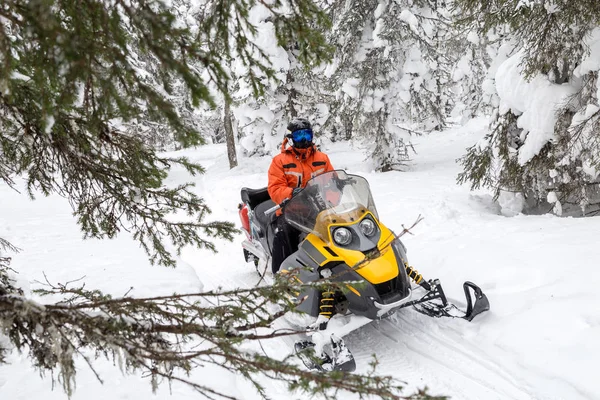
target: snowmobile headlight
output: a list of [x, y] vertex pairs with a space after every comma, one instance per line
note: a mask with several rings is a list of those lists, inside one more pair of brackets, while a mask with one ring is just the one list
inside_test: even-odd
[[333, 240], [334, 240], [336, 244], [344, 246], [349, 244], [352, 240], [352, 234], [350, 230], [350, 229], [343, 227], [339, 227], [334, 230], [333, 235]]
[[360, 223], [359, 226], [361, 231], [365, 236], [370, 237], [374, 235], [377, 231], [377, 227], [375, 223], [375, 222], [368, 218], [364, 218]]

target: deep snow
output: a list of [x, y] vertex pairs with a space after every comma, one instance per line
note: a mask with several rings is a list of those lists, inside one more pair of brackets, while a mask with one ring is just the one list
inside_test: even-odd
[[[414, 139], [416, 154], [409, 172], [373, 173], [360, 152], [346, 144], [325, 145], [335, 167], [365, 176], [369, 180], [382, 222], [396, 231], [413, 223], [420, 214], [425, 218], [404, 240], [410, 261], [426, 278], [440, 278], [448, 296], [458, 303], [463, 303], [462, 282], [469, 279], [481, 286], [490, 300], [492, 310], [472, 321], [431, 319], [412, 310], [403, 310], [391, 319], [371, 324], [347, 336], [347, 344], [356, 356], [360, 371], [365, 371], [373, 353], [380, 361], [379, 371], [406, 381], [410, 389], [427, 385], [433, 394], [446, 394], [455, 399], [526, 399], [579, 400], [600, 399], [600, 386], [595, 381], [600, 353], [600, 296], [596, 289], [600, 276], [598, 267], [600, 218], [561, 218], [550, 215], [504, 217], [486, 192], [470, 192], [467, 187], [454, 184], [459, 167], [454, 161], [484, 134], [486, 122], [479, 120], [466, 127]], [[219, 242], [217, 254], [186, 248], [176, 269], [149, 266], [143, 251], [126, 235], [113, 241], [83, 240], [66, 201], [56, 196], [31, 201], [1, 186], [0, 236], [24, 250], [13, 258], [13, 266], [20, 274], [20, 279], [33, 287], [47, 275], [51, 281], [64, 282], [85, 276], [86, 284], [119, 296], [133, 287], [135, 295], [145, 295], [253, 285], [259, 280], [252, 265], [243, 262], [240, 234], [234, 243]], [[196, 179], [197, 189], [213, 209], [212, 218], [236, 221], [240, 186], [264, 187], [270, 158], [240, 158], [240, 167], [229, 171], [224, 145], [214, 145], [181, 152], [206, 167], [206, 174]], [[99, 362], [99, 371], [107, 383], [100, 385], [81, 363], [75, 399], [149, 399], [151, 386], [142, 378], [123, 375], [108, 362]], [[0, 366], [0, 399], [46, 400], [67, 398], [58, 388], [52, 391], [49, 377], [41, 380], [22, 355], [13, 354], [10, 365]], [[241, 400], [258, 398], [243, 379], [210, 367], [195, 372], [192, 378], [207, 381]], [[155, 398], [179, 400], [198, 397], [189, 389], [175, 384], [169, 397], [169, 388], [163, 387]], [[281, 384], [271, 384], [268, 389], [273, 399], [290, 398]], [[264, 344], [269, 355], [285, 352], [285, 343], [277, 341]], [[172, 183], [188, 179], [183, 169], [169, 175]]]

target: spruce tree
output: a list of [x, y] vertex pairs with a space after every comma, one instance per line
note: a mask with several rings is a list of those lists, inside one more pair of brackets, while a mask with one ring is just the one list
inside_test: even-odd
[[[31, 197], [38, 191], [44, 194], [56, 192], [68, 197], [85, 234], [92, 237], [112, 237], [123, 229], [130, 230], [157, 263], [172, 265], [173, 260], [164, 247], [163, 238], [171, 240], [177, 249], [189, 244], [213, 248], [212, 244], [200, 235], [230, 237], [233, 227], [224, 222], [204, 222], [209, 211], [202, 199], [192, 193], [188, 185], [167, 189], [162, 183], [170, 166], [183, 165], [193, 174], [202, 172], [202, 168], [183, 159], [166, 158], [156, 154], [135, 129], [127, 129], [136, 121], [144, 120], [147, 126], [167, 124], [181, 145], [201, 144], [205, 140], [189, 120], [181, 116], [172, 100], [173, 82], [178, 81], [190, 105], [215, 104], [215, 92], [228, 97], [229, 76], [224, 68], [234, 52], [249, 70], [256, 70], [267, 76], [274, 75], [267, 59], [250, 51], [255, 47], [247, 40], [252, 31], [247, 12], [254, 3], [209, 3], [198, 13], [196, 26], [188, 26], [177, 19], [174, 13], [160, 1], [113, 2], [92, 1], [80, 8], [80, 1], [50, 1], [32, 2], [15, 0], [3, 2], [0, 12], [3, 18], [0, 33], [0, 83], [2, 87], [0, 123], [2, 127], [0, 170], [5, 181], [10, 182], [12, 174], [24, 176]], [[293, 3], [291, 12], [284, 11], [282, 3], [272, 6], [272, 19], [279, 41], [298, 41], [305, 50], [302, 56], [307, 63], [325, 55], [323, 43], [316, 37], [306, 38], [304, 30], [315, 20], [305, 13], [321, 14], [313, 4]], [[189, 223], [171, 223], [166, 215], [179, 211], [196, 217]], [[247, 78], [257, 95], [264, 84], [252, 74]], [[139, 69], [142, 55], [147, 66]], [[293, 27], [301, 32], [296, 38]]]
[[565, 91], [570, 95], [546, 99], [553, 111], [543, 119], [552, 121], [553, 126], [546, 128], [542, 135], [532, 133], [533, 127], [527, 123], [522, 114], [535, 110], [532, 105], [528, 110], [515, 107], [496, 107], [490, 133], [483, 142], [471, 148], [461, 160], [465, 171], [459, 175], [459, 182], [470, 182], [472, 187], [488, 186], [494, 190], [497, 197], [504, 193], [517, 193], [525, 199], [524, 212], [553, 211], [558, 214], [590, 215], [600, 210], [600, 195], [598, 175], [600, 171], [598, 73], [597, 59], [600, 55], [593, 47], [600, 37], [600, 4], [595, 1], [550, 1], [538, 0], [525, 3], [515, 0], [501, 0], [490, 2], [471, 0], [458, 0], [462, 13], [473, 26], [481, 24], [480, 34], [507, 27], [510, 32], [510, 42], [513, 47], [513, 57], [506, 62], [519, 64], [519, 75], [512, 76], [513, 86], [533, 85], [538, 87], [544, 83], [551, 89]]
[[337, 127], [343, 132], [350, 132], [353, 139], [366, 139], [370, 144], [369, 153], [376, 169], [381, 170], [402, 169], [409, 157], [408, 143], [412, 134], [442, 129], [446, 124], [446, 118], [452, 108], [450, 69], [453, 64], [453, 54], [447, 51], [447, 44], [450, 40], [450, 20], [444, 3], [433, 0], [405, 0], [397, 2], [387, 1], [354, 0], [334, 2], [330, 10], [334, 27], [329, 39], [337, 50], [334, 57], [328, 88], [336, 97], [328, 124]]
[[[332, 100], [332, 95], [326, 89], [326, 78], [322, 72], [328, 67], [322, 63], [307, 64], [301, 61], [300, 47], [296, 44], [292, 44], [286, 48], [282, 47], [272, 49], [272, 56], [277, 59], [282, 66], [276, 76], [277, 80], [265, 86], [264, 92], [258, 99], [252, 98], [242, 83], [234, 96], [240, 107], [240, 114], [245, 114], [245, 120], [240, 122], [240, 133], [242, 137], [242, 142], [247, 155], [262, 155], [272, 152], [278, 153], [285, 133], [287, 124], [292, 118], [301, 117], [309, 119], [312, 123], [318, 140], [321, 136], [330, 137], [330, 133], [322, 129], [324, 121], [329, 117], [329, 105]], [[326, 35], [329, 24], [325, 24], [321, 26], [314, 26], [321, 34]], [[332, 52], [332, 47], [327, 45], [327, 51]], [[249, 108], [255, 113], [243, 112]], [[331, 58], [328, 54], [325, 60]]]

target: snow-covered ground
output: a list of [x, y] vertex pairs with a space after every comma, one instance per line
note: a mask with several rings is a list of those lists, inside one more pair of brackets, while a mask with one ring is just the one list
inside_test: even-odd
[[[470, 323], [460, 319], [432, 319], [407, 309], [387, 320], [364, 327], [345, 338], [357, 359], [359, 371], [365, 371], [373, 353], [380, 361], [379, 371], [406, 381], [409, 389], [428, 386], [431, 392], [467, 400], [518, 399], [579, 400], [600, 399], [600, 385], [595, 381], [600, 357], [600, 268], [596, 267], [600, 256], [600, 218], [574, 219], [548, 215], [504, 217], [488, 194], [470, 192], [466, 186], [457, 186], [454, 181], [460, 169], [454, 160], [483, 135], [485, 121], [474, 121], [466, 127], [415, 139], [414, 164], [409, 172], [373, 173], [360, 153], [346, 144], [325, 146], [335, 167], [365, 176], [369, 180], [382, 222], [396, 231], [413, 223], [420, 214], [425, 218], [404, 240], [410, 261], [426, 278], [437, 277], [442, 281], [447, 295], [458, 303], [463, 303], [462, 282], [469, 279], [482, 287], [491, 302], [491, 310]], [[66, 201], [58, 197], [41, 198], [34, 202], [1, 186], [0, 235], [24, 250], [13, 258], [13, 267], [20, 272], [20, 279], [33, 288], [47, 276], [51, 281], [63, 282], [84, 277], [88, 287], [95, 287], [115, 295], [124, 294], [132, 287], [136, 296], [253, 285], [259, 280], [252, 265], [244, 263], [240, 244], [241, 234], [234, 243], [219, 242], [219, 254], [190, 249], [183, 252], [177, 269], [149, 266], [141, 249], [128, 236], [109, 241], [83, 240]], [[216, 145], [181, 152], [208, 168], [205, 175], [197, 179], [197, 189], [213, 209], [213, 218], [236, 221], [240, 186], [264, 187], [270, 158], [240, 160], [240, 167], [229, 171], [224, 146]], [[106, 383], [101, 385], [81, 363], [74, 399], [149, 399], [151, 386], [141, 377], [123, 375], [108, 362], [98, 362], [98, 369]], [[49, 377], [41, 379], [22, 355], [14, 354], [9, 365], [0, 367], [0, 400], [66, 399], [58, 387], [52, 391]], [[191, 378], [208, 382], [240, 399], [258, 398], [244, 379], [211, 368], [195, 372]], [[176, 400], [198, 398], [190, 389], [176, 385], [172, 389], [162, 388], [155, 398]], [[299, 398], [285, 393], [279, 383], [268, 386], [272, 399]], [[275, 355], [286, 350], [283, 341], [267, 342], [265, 352]], [[188, 178], [180, 169], [169, 176], [174, 183]]]

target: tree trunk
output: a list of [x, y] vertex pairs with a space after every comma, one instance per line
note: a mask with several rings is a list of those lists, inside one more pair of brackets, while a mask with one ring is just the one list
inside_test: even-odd
[[288, 93], [286, 105], [285, 109], [287, 116], [290, 120], [298, 116], [298, 114], [295, 105], [297, 100], [298, 94], [297, 90], [293, 86], [295, 80], [292, 69], [287, 71], [286, 80], [286, 84], [288, 88]]
[[238, 165], [235, 144], [235, 139], [232, 124], [232, 116], [230, 106], [230, 102], [226, 100], [224, 108], [224, 126], [226, 137], [227, 148], [230, 170]]
[[[437, 92], [435, 98], [435, 109], [437, 124], [433, 129], [436, 130], [443, 130], [445, 123], [444, 119], [446, 114], [445, 106], [447, 105], [442, 104], [443, 85], [442, 87], [442, 74], [441, 70], [442, 66], [442, 62], [441, 53], [442, 55], [441, 45], [442, 39], [439, 32], [440, 27], [435, 27], [434, 40], [435, 52], [434, 57], [436, 64], [436, 70], [434, 71], [434, 75], [436, 83], [436, 88]], [[434, 10], [438, 13], [438, 1], [434, 0]], [[439, 14], [437, 18], [441, 18]], [[445, 7], [445, 4], [441, 5]]]

